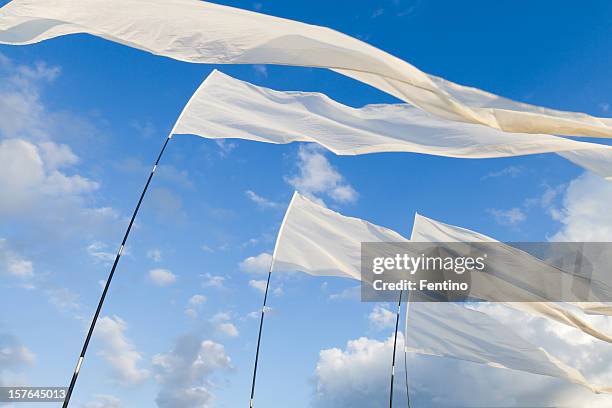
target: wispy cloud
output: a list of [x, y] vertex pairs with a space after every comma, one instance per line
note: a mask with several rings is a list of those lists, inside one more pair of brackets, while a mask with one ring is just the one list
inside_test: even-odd
[[251, 190], [246, 190], [245, 193], [248, 199], [255, 203], [259, 208], [266, 209], [271, 209], [280, 207], [278, 203], [265, 198], [259, 195], [255, 192]]
[[527, 217], [525, 213], [520, 207], [515, 207], [507, 210], [495, 209], [489, 209], [487, 210], [495, 219], [498, 223], [502, 225], [515, 226], [525, 221]]
[[481, 182], [488, 179], [502, 177], [506, 177], [515, 178], [522, 174], [524, 170], [521, 166], [509, 166], [497, 171], [491, 172], [481, 177]]

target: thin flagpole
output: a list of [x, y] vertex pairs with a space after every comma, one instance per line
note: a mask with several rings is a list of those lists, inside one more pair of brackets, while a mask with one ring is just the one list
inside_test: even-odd
[[255, 388], [256, 378], [259, 356], [261, 339], [264, 320], [266, 308], [268, 293], [269, 286], [271, 277], [273, 260], [270, 266], [268, 275], [267, 280], [264, 297], [260, 320], [258, 338], [257, 343], [255, 360], [252, 381], [252, 385], [250, 399], [250, 408], [253, 408], [253, 404]]
[[249, 407], [253, 408], [255, 388], [260, 348], [264, 320], [267, 302], [268, 292], [272, 273], [279, 243], [280, 242], [284, 227], [289, 214], [292, 208], [293, 203], [298, 192], [295, 192], [284, 215], [277, 237], [270, 265], [265, 291], [262, 309], [261, 313], [259, 329], [253, 373]]
[[79, 374], [87, 349], [104, 302], [117, 266], [125, 247], [125, 245], [134, 222], [159, 162], [169, 142], [172, 138], [172, 131], [165, 141], [152, 169], [132, 215], [131, 219], [127, 228], [111, 269], [104, 288], [93, 317], [75, 369], [63, 403], [63, 408], [67, 408]]
[[405, 320], [404, 341], [404, 363], [405, 379], [405, 383], [407, 399], [407, 404], [408, 408], [411, 408], [410, 399], [409, 384], [408, 373], [407, 366], [408, 368], [407, 359], [406, 341], [408, 334], [408, 325], [409, 311], [410, 303], [412, 292], [408, 292], [408, 298], [406, 304]]
[[169, 142], [173, 137], [175, 131], [183, 116], [188, 109], [191, 103], [201, 90], [205, 80], [190, 98], [180, 113], [172, 129], [169, 133], [159, 153], [135, 208], [116, 256], [92, 320], [86, 337], [63, 403], [62, 408], [67, 408], [77, 380], [86, 352], [110, 286], [113, 277], [120, 258], [123, 253], [127, 239], [151, 181], [163, 154]]
[[390, 386], [389, 407], [392, 408], [393, 404], [393, 397], [394, 381], [395, 371], [396, 351], [398, 331], [400, 314], [401, 310], [401, 305], [403, 290], [400, 292], [397, 311], [395, 329], [395, 333], [393, 351], [392, 361], [391, 380]]

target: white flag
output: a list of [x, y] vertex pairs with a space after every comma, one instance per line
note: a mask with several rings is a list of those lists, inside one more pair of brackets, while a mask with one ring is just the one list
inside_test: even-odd
[[612, 121], [608, 118], [596, 118], [585, 114], [552, 110], [511, 101], [480, 90], [462, 86], [427, 74], [406, 62], [364, 42], [330, 29], [225, 6], [194, 0], [14, 0], [0, 9], [0, 44], [29, 44], [68, 34], [87, 33], [156, 54], [187, 62], [223, 64], [272, 64], [328, 68], [377, 88], [429, 112], [447, 119], [483, 125], [510, 132], [557, 134], [576, 136], [612, 137]]
[[[558, 285], [558, 280], [554, 275], [558, 271], [554, 268], [546, 269], [546, 264], [525, 252], [517, 250], [485, 235], [463, 228], [447, 224], [416, 214], [411, 237], [411, 241], [422, 242], [485, 242], [498, 243], [506, 247], [517, 257], [521, 258], [517, 264], [521, 269], [528, 265], [532, 265], [529, 269], [534, 274], [517, 273], [512, 276], [516, 277], [533, 279], [520, 286], [536, 287], [545, 291], [548, 286]], [[504, 293], [498, 302], [519, 310], [541, 316], [578, 329], [598, 339], [612, 343], [612, 336], [599, 330], [593, 326], [576, 310], [572, 310], [571, 305], [588, 310], [595, 314], [592, 310], [605, 311], [610, 309], [600, 303], [580, 302], [575, 302], [571, 304], [548, 302], [505, 302], [509, 297], [531, 299], [535, 299], [535, 294], [528, 293], [519, 286], [511, 285], [500, 286], [498, 281], [490, 285], [503, 287]], [[497, 291], [489, 291], [482, 297], [492, 301]], [[470, 291], [474, 296], [479, 297], [479, 287], [473, 286]], [[484, 281], [482, 278], [475, 281]]]
[[352, 155], [381, 152], [411, 152], [461, 158], [493, 158], [554, 152], [603, 177], [612, 179], [612, 146], [584, 142], [548, 135], [533, 135], [505, 132], [483, 126], [446, 120], [427, 113], [406, 104], [386, 104], [370, 105], [357, 109], [339, 103], [320, 93], [304, 92], [281, 92], [258, 86], [236, 79], [215, 70], [205, 80], [192, 97], [175, 126], [173, 134], [193, 134], [209, 138], [237, 138], [279, 144], [294, 142], [315, 142], [339, 155]]
[[[608, 392], [608, 389], [600, 389], [589, 384], [579, 371], [567, 366], [541, 348], [535, 347], [484, 314], [455, 304], [421, 303], [412, 305], [407, 340], [407, 350], [432, 355], [445, 356], [502, 367], [562, 378], [584, 386], [595, 392]], [[295, 192], [281, 226], [274, 251], [271, 271], [300, 271], [314, 275], [343, 277], [360, 279], [361, 242], [409, 242], [404, 237], [389, 229], [375, 225], [361, 219], [344, 216], [315, 203]]]
[[460, 304], [419, 302], [410, 304], [407, 320], [405, 340], [407, 352], [416, 352], [421, 354], [448, 357], [489, 365], [494, 367], [512, 369], [566, 379], [570, 382], [584, 386], [595, 393], [612, 392], [611, 387], [598, 387], [590, 384], [578, 370], [568, 366], [542, 348], [532, 345], [514, 332], [484, 313], [467, 308]]
[[286, 213], [277, 238], [272, 260], [272, 271], [299, 271], [314, 275], [347, 277], [361, 281], [361, 242], [408, 242], [405, 238], [394, 231], [357, 218], [347, 217], [318, 204], [295, 192]]

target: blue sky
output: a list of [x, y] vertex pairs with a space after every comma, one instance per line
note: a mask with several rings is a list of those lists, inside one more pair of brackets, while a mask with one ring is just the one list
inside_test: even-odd
[[[104, 319], [91, 344], [73, 399], [76, 408], [151, 407], [173, 393], [200, 385], [203, 407], [244, 407], [248, 399], [258, 321], [252, 314], [261, 307], [261, 263], [273, 247], [275, 235], [296, 183], [314, 173], [336, 174], [356, 192], [350, 200], [334, 201], [333, 187], [324, 183], [310, 192], [344, 214], [361, 217], [409, 236], [414, 212], [510, 241], [612, 239], [611, 187], [555, 155], [485, 160], [462, 160], [410, 154], [378, 154], [343, 158], [296, 144], [280, 146], [233, 140], [220, 143], [188, 135], [173, 138], [139, 215], [103, 311]], [[0, 198], [0, 352], [0, 384], [64, 385], [68, 382], [111, 261], [158, 150], [189, 96], [214, 67], [238, 78], [275, 89], [320, 91], [349, 106], [396, 101], [392, 97], [326, 70], [268, 66], [214, 66], [181, 63], [80, 34], [25, 47], [0, 46], [0, 158], [4, 161]], [[606, 1], [576, 2], [481, 1], [463, 2], [407, 0], [340, 2], [266, 0], [262, 2], [229, 1], [225, 4], [331, 27], [369, 42], [433, 74], [529, 103], [609, 117], [611, 100], [612, 3]], [[293, 275], [274, 277], [263, 342], [256, 397], [258, 407], [385, 406], [387, 390], [389, 305], [360, 304], [349, 281]], [[462, 391], [467, 383], [481, 395], [478, 404], [551, 404], [581, 393], [565, 383], [461, 363], [411, 356], [416, 406], [451, 406], [450, 401], [473, 401]], [[592, 346], [590, 357], [611, 352]], [[435, 375], [437, 371], [463, 373], [462, 377]], [[192, 364], [198, 356], [207, 359], [202, 369]], [[364, 378], [344, 378], [347, 372], [360, 372]], [[333, 361], [347, 370], [335, 372]]]

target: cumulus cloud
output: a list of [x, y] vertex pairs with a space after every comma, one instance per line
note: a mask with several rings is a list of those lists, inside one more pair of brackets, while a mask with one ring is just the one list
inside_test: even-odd
[[142, 355], [134, 346], [125, 335], [128, 327], [126, 322], [117, 316], [110, 317], [106, 316], [100, 319], [96, 327], [95, 333], [102, 345], [102, 350], [98, 353], [112, 368], [116, 378], [122, 385], [130, 385], [139, 383], [149, 377], [149, 371], [138, 367], [138, 363], [142, 360]]
[[351, 203], [356, 201], [358, 197], [358, 193], [331, 164], [326, 157], [322, 148], [314, 144], [300, 145], [298, 156], [298, 173], [291, 177], [286, 178], [286, 181], [296, 189], [305, 195], [317, 201], [322, 202], [320, 195], [325, 195], [331, 198], [335, 203]]
[[612, 182], [608, 181], [590, 173], [586, 173], [570, 182], [563, 196], [561, 208], [552, 210], [553, 217], [563, 225], [551, 239], [555, 241], [584, 242], [595, 241], [612, 242], [612, 211], [610, 211], [610, 203], [612, 203]]
[[[419, 355], [410, 353], [408, 357], [409, 379], [411, 391], [411, 400], [414, 406], [434, 406], [447, 408], [461, 406], [570, 406], [580, 408], [609, 406], [612, 402], [612, 396], [604, 394], [596, 395], [583, 388], [560, 379], [512, 370], [501, 369], [453, 359]], [[362, 337], [348, 342], [344, 348], [334, 348], [321, 350], [315, 372], [313, 406], [319, 408], [349, 406], [358, 408], [383, 407], [388, 406], [388, 393], [393, 337], [383, 341]], [[580, 370], [593, 384], [612, 385], [612, 371], [608, 363], [612, 350], [609, 344], [589, 337], [579, 331], [549, 320], [526, 314], [498, 304], [479, 303], [472, 306], [488, 314], [533, 344], [542, 347], [563, 362]], [[405, 391], [403, 381], [403, 358], [398, 353], [396, 378], [402, 378], [396, 386], [399, 407], [405, 404]], [[612, 331], [612, 324], [607, 316], [583, 316], [592, 324], [605, 331]], [[402, 354], [403, 336], [398, 337], [398, 352]], [[476, 326], [473, 335], [479, 335]]]
[[224, 346], [209, 340], [202, 340], [195, 336], [185, 336], [178, 339], [173, 349], [169, 352], [155, 355], [152, 360], [155, 377], [160, 385], [160, 389], [156, 399], [157, 406], [161, 408], [173, 408], [177, 407], [192, 408], [211, 408], [214, 401], [212, 390], [216, 387], [210, 377], [217, 371], [231, 368], [231, 360], [226, 354]]
[[249, 257], [240, 262], [239, 266], [241, 270], [248, 273], [259, 274], [263, 274], [268, 273], [272, 259], [272, 255], [265, 252], [255, 256]]
[[167, 269], [157, 268], [149, 271], [148, 274], [149, 280], [155, 285], [161, 287], [168, 286], [176, 282], [177, 276]]
[[51, 140], [63, 137], [81, 141], [91, 135], [99, 136], [100, 131], [87, 120], [65, 112], [61, 113], [49, 112], [41, 100], [41, 89], [59, 75], [61, 69], [40, 63], [29, 66], [16, 64], [0, 54], [0, 161], [3, 165], [3, 170], [0, 174], [0, 188], [4, 199], [0, 201], [0, 217], [24, 223], [37, 229], [36, 236], [55, 237], [77, 234], [81, 237], [90, 236], [95, 232], [108, 230], [118, 218], [114, 210], [103, 207], [97, 208], [89, 205], [91, 194], [99, 188], [99, 182], [82, 175], [75, 170], [80, 161], [70, 146]]
[[[393, 337], [383, 341], [363, 337], [358, 339], [348, 341], [345, 349], [335, 348], [325, 349], [320, 352], [315, 372], [314, 406], [319, 408], [346, 407], [364, 407], [380, 408], [388, 406], [388, 391], [390, 375], [390, 366], [393, 348]], [[397, 400], [398, 406], [402, 406], [402, 387], [397, 387]], [[403, 349], [403, 338], [400, 334], [398, 338], [398, 351]]]
[[[29, 214], [40, 205], [40, 201], [47, 203], [53, 200], [63, 200], [66, 205], [71, 201], [79, 201], [80, 195], [94, 191], [99, 187], [98, 183], [78, 175], [68, 175], [60, 171], [57, 167], [59, 163], [57, 158], [49, 162], [45, 162], [40, 146], [22, 139], [5, 139], [0, 142], [0, 160], [3, 164], [3, 171], [0, 175], [0, 185], [6, 198], [0, 203], [0, 215], [11, 216]], [[53, 145], [57, 149], [69, 150], [68, 146], [57, 146], [48, 141], [47, 145]]]

